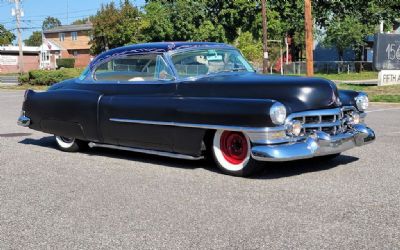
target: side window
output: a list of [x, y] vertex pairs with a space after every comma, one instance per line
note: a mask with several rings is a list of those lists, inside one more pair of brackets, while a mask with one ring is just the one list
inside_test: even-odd
[[110, 81], [130, 81], [134, 82], [139, 81], [149, 81], [166, 80], [170, 80], [174, 79], [171, 71], [167, 64], [161, 55], [153, 54], [148, 54], [146, 55], [134, 55], [117, 58], [111, 60], [103, 63], [98, 66], [95, 71], [94, 75], [94, 79], [97, 81], [105, 80]]

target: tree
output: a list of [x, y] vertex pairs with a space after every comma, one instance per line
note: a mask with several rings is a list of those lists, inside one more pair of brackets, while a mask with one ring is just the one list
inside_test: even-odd
[[99, 53], [105, 50], [118, 47], [129, 44], [138, 42], [143, 40], [141, 33], [142, 26], [141, 25], [141, 14], [138, 8], [132, 5], [130, 1], [126, 0], [122, 2], [118, 8], [113, 2], [101, 6], [101, 8], [93, 18], [92, 20], [93, 26], [93, 32], [92, 30], [93, 37], [91, 49], [93, 53]]
[[52, 17], [48, 16], [43, 22], [42, 27], [43, 30], [48, 30], [56, 27], [61, 26], [61, 21], [59, 19]]
[[144, 39], [147, 41], [169, 41], [173, 40], [173, 35], [174, 31], [173, 24], [171, 20], [171, 10], [164, 4], [159, 1], [151, 1], [146, 4], [144, 8], [145, 10], [145, 14], [143, 17], [143, 22], [144, 30], [143, 28]]
[[30, 36], [28, 39], [24, 40], [25, 45], [28, 46], [40, 46], [42, 43], [42, 32], [40, 31], [34, 31]]
[[0, 25], [0, 45], [7, 45], [11, 44], [14, 39], [16, 38], [15, 35], [8, 30], [1, 24]]
[[72, 22], [72, 25], [80, 25], [90, 23], [92, 18], [93, 18], [92, 16], [88, 18], [86, 18], [78, 19]]
[[329, 47], [336, 47], [338, 51], [339, 57], [342, 62], [343, 59], [344, 51], [349, 48], [353, 48], [352, 49], [360, 54], [360, 46], [365, 43], [364, 40], [365, 36], [368, 31], [365, 30], [365, 26], [356, 18], [352, 16], [346, 16], [344, 17], [336, 17], [331, 20], [324, 40], [323, 44]]

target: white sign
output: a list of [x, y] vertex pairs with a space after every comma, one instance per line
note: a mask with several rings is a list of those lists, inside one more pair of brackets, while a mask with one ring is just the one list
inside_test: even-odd
[[13, 66], [18, 65], [18, 56], [8, 55], [0, 55], [0, 65], [5, 66]]
[[378, 86], [400, 84], [400, 70], [383, 70], [379, 72], [379, 79]]

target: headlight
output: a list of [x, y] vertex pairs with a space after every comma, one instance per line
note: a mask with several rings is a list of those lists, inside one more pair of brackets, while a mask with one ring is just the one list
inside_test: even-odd
[[364, 111], [368, 108], [369, 104], [369, 100], [367, 95], [363, 93], [359, 94], [355, 99], [357, 108], [359, 109], [357, 110]]
[[284, 123], [286, 118], [286, 109], [284, 105], [281, 103], [278, 102], [274, 103], [270, 109], [270, 116], [273, 123], [277, 125], [280, 125]]

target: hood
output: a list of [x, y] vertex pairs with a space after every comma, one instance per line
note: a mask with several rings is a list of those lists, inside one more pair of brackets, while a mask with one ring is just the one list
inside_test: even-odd
[[200, 78], [180, 84], [177, 91], [183, 96], [208, 97], [244, 98], [255, 99], [269, 99], [278, 101], [286, 105], [289, 113], [317, 109], [335, 108], [340, 106], [339, 94], [336, 85], [327, 79], [290, 76], [264, 75], [253, 73], [230, 73], [226, 74], [212, 75]]

